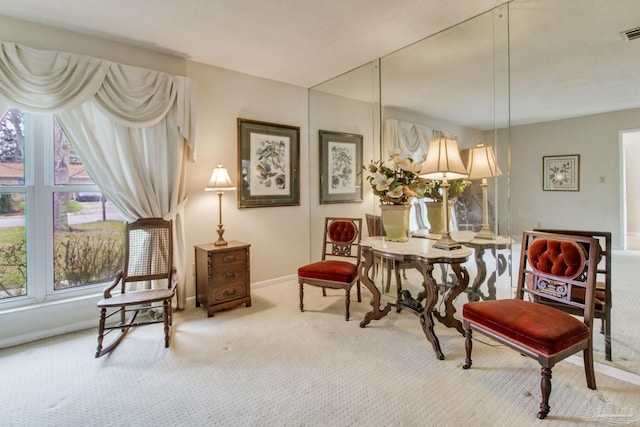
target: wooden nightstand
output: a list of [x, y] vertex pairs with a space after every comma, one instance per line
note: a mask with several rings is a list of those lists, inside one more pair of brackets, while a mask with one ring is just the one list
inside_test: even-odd
[[244, 303], [247, 307], [251, 307], [250, 287], [250, 259], [249, 244], [237, 241], [229, 241], [226, 246], [216, 246], [212, 243], [203, 244], [195, 246], [196, 279], [196, 308], [202, 304], [207, 307], [208, 317], [212, 317], [215, 311], [234, 307]]

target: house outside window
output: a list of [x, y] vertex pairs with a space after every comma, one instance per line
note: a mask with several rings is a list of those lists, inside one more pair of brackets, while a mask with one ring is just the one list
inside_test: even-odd
[[96, 292], [112, 279], [122, 265], [124, 220], [116, 210], [102, 195], [77, 156], [54, 115], [22, 112], [14, 107], [0, 112], [0, 308], [30, 304]]

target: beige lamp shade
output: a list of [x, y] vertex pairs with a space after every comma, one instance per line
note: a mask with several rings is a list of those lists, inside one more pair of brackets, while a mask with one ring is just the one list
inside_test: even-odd
[[457, 179], [467, 177], [467, 172], [460, 155], [456, 139], [443, 136], [434, 139], [429, 142], [428, 150], [421, 170], [419, 176], [425, 178], [437, 180], [450, 179]]
[[205, 189], [205, 191], [216, 191], [220, 192], [225, 191], [235, 190], [235, 186], [231, 180], [227, 171], [220, 163], [213, 171], [210, 180]]
[[497, 164], [493, 148], [490, 146], [486, 146], [480, 142], [477, 146], [469, 150], [467, 168], [468, 178], [474, 180], [494, 177], [502, 174]]

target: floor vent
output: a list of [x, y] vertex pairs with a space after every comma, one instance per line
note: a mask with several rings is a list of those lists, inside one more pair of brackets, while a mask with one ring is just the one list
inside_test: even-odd
[[627, 41], [638, 39], [640, 38], [640, 27], [636, 27], [636, 28], [621, 32], [621, 34], [624, 40]]

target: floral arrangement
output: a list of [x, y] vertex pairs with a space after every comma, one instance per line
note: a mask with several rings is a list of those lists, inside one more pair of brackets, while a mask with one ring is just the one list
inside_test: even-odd
[[371, 174], [367, 178], [373, 189], [374, 194], [378, 196], [382, 204], [390, 204], [397, 205], [408, 204], [410, 198], [414, 197], [419, 198], [423, 198], [430, 184], [428, 180], [419, 177], [421, 166], [417, 164], [410, 158], [405, 158], [400, 156], [400, 149], [391, 150], [389, 159], [386, 161], [373, 161], [366, 167], [362, 167]]
[[[471, 181], [463, 179], [457, 179], [449, 182], [448, 200], [450, 201], [461, 196], [468, 185], [470, 185]], [[442, 202], [442, 197], [440, 185], [440, 182], [435, 180], [429, 180], [429, 183], [425, 192], [423, 196], [437, 202]]]

